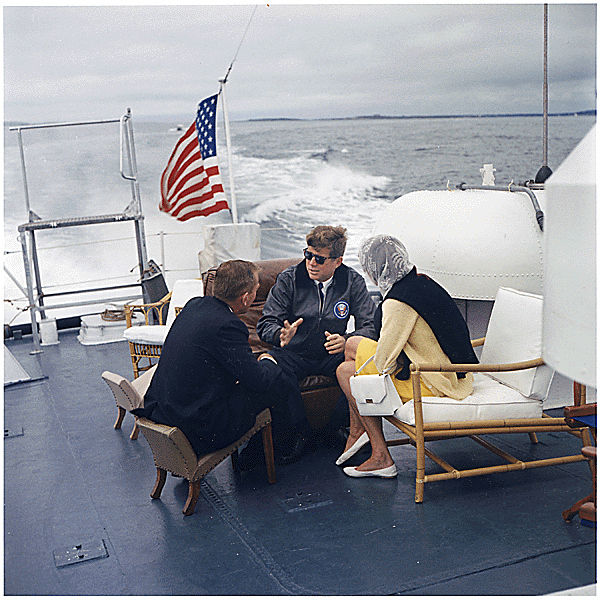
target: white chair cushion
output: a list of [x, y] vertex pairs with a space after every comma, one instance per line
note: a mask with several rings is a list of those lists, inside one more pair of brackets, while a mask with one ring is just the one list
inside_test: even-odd
[[[541, 296], [501, 287], [498, 291], [491, 315], [480, 359], [481, 363], [489, 364], [512, 363], [540, 358], [542, 354], [542, 316], [543, 300]], [[548, 365], [537, 368], [511, 372], [496, 372], [488, 374], [498, 381], [517, 390], [529, 398], [543, 400], [547, 396], [554, 372]]]
[[129, 328], [124, 331], [123, 336], [127, 340], [135, 343], [155, 345], [163, 345], [163, 344], [168, 332], [168, 327], [165, 325], [143, 325], [141, 326], [134, 326]]
[[[472, 394], [460, 401], [445, 397], [422, 397], [423, 423], [474, 421], [483, 420], [542, 418], [542, 401], [526, 397], [517, 391], [501, 383], [482, 373], [474, 373], [474, 389]], [[414, 400], [411, 400], [395, 411], [394, 416], [401, 421], [411, 425], [415, 425], [414, 409]]]
[[169, 329], [176, 317], [175, 310], [177, 308], [183, 308], [185, 305], [191, 298], [203, 296], [204, 292], [203, 287], [203, 283], [201, 279], [185, 279], [181, 280], [177, 280], [174, 284], [170, 300], [166, 323], [167, 328]]

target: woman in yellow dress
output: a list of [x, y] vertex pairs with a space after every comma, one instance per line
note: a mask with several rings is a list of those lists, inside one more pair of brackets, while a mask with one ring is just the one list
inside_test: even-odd
[[[378, 341], [358, 336], [349, 337], [345, 351], [345, 362], [338, 367], [337, 374], [338, 381], [348, 400], [350, 411], [350, 430], [344, 453], [337, 459], [336, 464], [341, 465], [360, 451], [367, 442], [371, 442], [372, 453], [369, 459], [357, 467], [345, 467], [343, 472], [352, 477], [372, 476], [389, 478], [397, 476], [396, 467], [387, 447], [383, 434], [381, 417], [361, 416], [350, 390], [349, 378], [374, 354], [374, 360], [363, 369], [361, 374], [391, 373], [394, 384], [403, 402], [409, 401], [413, 396], [409, 367], [410, 362], [449, 364], [478, 363], [472, 348], [466, 323], [454, 301], [444, 289], [426, 275], [417, 273], [416, 267], [410, 262], [405, 246], [394, 237], [383, 234], [368, 239], [360, 246], [359, 259], [364, 271], [380, 289], [383, 299], [376, 312], [374, 320]], [[461, 401], [472, 392], [472, 374], [458, 373], [423, 373], [421, 377], [421, 396], [445, 396]]]

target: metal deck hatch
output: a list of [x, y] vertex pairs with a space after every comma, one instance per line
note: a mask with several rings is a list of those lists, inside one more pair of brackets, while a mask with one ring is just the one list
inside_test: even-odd
[[54, 550], [53, 553], [55, 565], [59, 568], [95, 559], [108, 557], [108, 553], [103, 538], [99, 541], [77, 544], [70, 547]]
[[15, 437], [22, 436], [24, 435], [24, 431], [22, 427], [14, 427], [6, 428], [5, 426], [4, 431], [4, 438], [6, 439]]

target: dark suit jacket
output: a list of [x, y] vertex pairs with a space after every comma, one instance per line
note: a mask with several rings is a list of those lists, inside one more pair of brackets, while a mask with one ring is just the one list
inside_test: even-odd
[[134, 411], [138, 416], [145, 416], [156, 422], [179, 427], [186, 435], [197, 453], [203, 453], [224, 447], [237, 439], [253, 425], [256, 414], [269, 405], [269, 396], [280, 382], [280, 367], [269, 360], [257, 361], [252, 353], [248, 340], [249, 333], [247, 328], [226, 303], [213, 296], [193, 298], [187, 303], [174, 322], [163, 345], [158, 366], [145, 396], [145, 408]]

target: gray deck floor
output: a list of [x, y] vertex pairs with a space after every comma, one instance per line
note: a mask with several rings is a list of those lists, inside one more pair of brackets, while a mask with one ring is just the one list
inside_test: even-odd
[[[169, 476], [160, 500], [150, 499], [156, 473], [148, 445], [141, 435], [136, 442], [129, 439], [134, 419], [128, 414], [122, 430], [112, 429], [117, 412], [112, 396], [100, 376], [105, 369], [132, 377], [128, 348], [124, 342], [92, 347], [78, 344], [75, 331], [61, 332], [59, 345], [45, 347], [43, 354], [31, 355], [32, 345], [28, 338], [6, 344], [34, 381], [5, 387], [5, 470], [4, 490], [5, 510], [5, 595], [540, 595], [588, 585], [596, 582], [596, 532], [576, 519], [565, 524], [560, 513], [591, 491], [591, 476], [586, 462], [426, 485], [424, 504], [414, 504], [414, 448], [402, 446], [392, 450], [400, 475], [394, 480], [350, 479], [333, 463], [339, 452], [317, 443], [299, 463], [277, 468], [277, 484], [268, 485], [264, 472], [235, 473], [227, 460], [205, 478], [195, 514], [185, 518], [181, 512], [188, 491], [186, 482]], [[540, 443], [534, 446], [525, 435], [492, 436], [499, 445], [523, 456], [547, 457], [563, 446], [578, 454], [581, 441], [565, 434], [539, 434]], [[488, 465], [496, 459], [468, 439], [445, 443], [445, 456], [461, 465]], [[57, 568], [54, 553], [79, 544], [106, 548], [107, 556]]]

